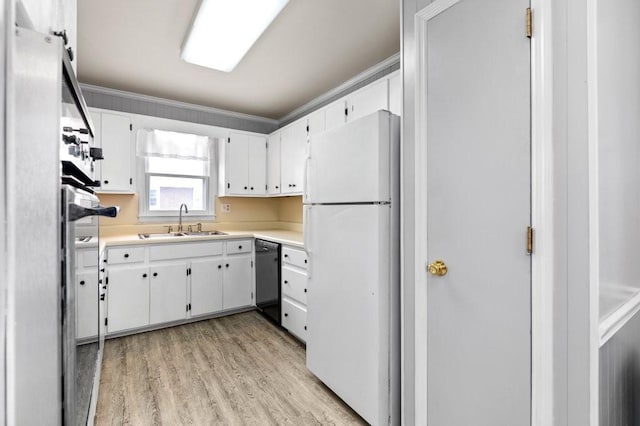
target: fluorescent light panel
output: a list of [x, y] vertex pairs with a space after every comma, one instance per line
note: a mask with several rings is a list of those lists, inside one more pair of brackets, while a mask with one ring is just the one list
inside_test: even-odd
[[232, 71], [255, 42], [285, 6], [289, 0], [203, 0], [201, 4], [181, 53], [182, 59], [193, 64], [228, 72]]

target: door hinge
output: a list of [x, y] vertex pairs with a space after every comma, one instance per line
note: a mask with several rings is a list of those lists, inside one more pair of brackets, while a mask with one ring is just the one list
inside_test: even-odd
[[253, 259], [251, 262], [251, 266], [253, 269], [254, 264]]
[[190, 311], [191, 309], [191, 305], [190, 303], [186, 305], [186, 311]]
[[227, 183], [227, 188], [230, 189], [230, 183]]
[[132, 131], [133, 130], [132, 125], [130, 122], [130, 131]]
[[227, 138], [227, 143], [230, 143], [230, 137]]
[[131, 178], [129, 180], [131, 186], [133, 183], [133, 179]]
[[527, 253], [529, 254], [533, 254], [534, 248], [534, 230], [531, 226], [527, 226]]
[[107, 326], [108, 324], [108, 318], [105, 318], [104, 325]]
[[109, 282], [109, 278], [107, 275], [105, 279], [105, 284], [108, 284]]
[[254, 297], [254, 293], [252, 292], [251, 292], [251, 299], [252, 301]]
[[266, 145], [266, 149], [268, 149], [268, 145], [269, 147], [268, 142], [266, 142], [265, 147]]
[[348, 116], [348, 108], [349, 107], [345, 108], [345, 116]]
[[306, 129], [307, 135], [309, 133], [310, 129], [309, 124], [308, 126], [307, 124]]
[[531, 38], [532, 38], [533, 32], [533, 24], [532, 9], [527, 7], [526, 12], [526, 37]]

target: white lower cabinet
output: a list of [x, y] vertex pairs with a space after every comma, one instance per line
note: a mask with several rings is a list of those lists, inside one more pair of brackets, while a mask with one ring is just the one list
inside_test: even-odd
[[307, 302], [307, 259], [305, 251], [297, 248], [283, 246], [282, 251], [283, 262], [281, 268], [281, 325], [291, 333], [306, 343], [307, 335], [307, 310], [306, 306]]
[[160, 325], [254, 305], [253, 290], [253, 240], [233, 239], [234, 240], [165, 244], [151, 244], [144, 246], [127, 246], [107, 249], [107, 333], [111, 334], [134, 329]]
[[223, 309], [226, 310], [248, 306], [253, 304], [252, 265], [252, 257], [245, 255], [238, 255], [226, 258], [223, 270]]
[[78, 272], [76, 282], [76, 337], [80, 339], [97, 336], [99, 323], [98, 325], [99, 290], [98, 275], [96, 271]]
[[150, 293], [149, 280], [149, 269], [147, 265], [127, 266], [109, 267], [107, 277], [107, 295], [108, 299], [107, 308], [107, 332], [111, 333], [145, 326], [149, 325], [149, 299]]
[[149, 322], [152, 325], [184, 319], [186, 319], [188, 309], [187, 300], [187, 266], [185, 261], [177, 264], [158, 264], [152, 263], [149, 269], [150, 273], [150, 283]]
[[223, 309], [223, 274], [222, 270], [223, 266], [223, 261], [221, 257], [218, 259], [200, 259], [191, 261], [190, 269], [190, 298], [191, 302], [190, 311], [191, 316], [196, 316], [208, 314], [219, 311]]

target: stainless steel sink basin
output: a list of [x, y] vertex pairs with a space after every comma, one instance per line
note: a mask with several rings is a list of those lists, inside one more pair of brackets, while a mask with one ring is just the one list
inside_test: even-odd
[[168, 238], [176, 237], [189, 236], [199, 236], [222, 235], [227, 235], [226, 233], [219, 231], [195, 231], [191, 232], [183, 232], [161, 233], [144, 233], [138, 234], [140, 239]]
[[190, 236], [201, 236], [220, 235], [229, 235], [225, 233], [220, 231], [193, 231], [191, 232], [186, 232], [183, 234]]
[[142, 239], [165, 238], [178, 237], [185, 236], [186, 234], [182, 232], [174, 232], [170, 233], [148, 233], [138, 234], [139, 238]]

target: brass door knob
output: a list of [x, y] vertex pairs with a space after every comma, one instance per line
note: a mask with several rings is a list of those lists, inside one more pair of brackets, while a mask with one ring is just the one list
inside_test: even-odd
[[428, 272], [435, 276], [443, 276], [447, 274], [448, 270], [448, 269], [444, 261], [440, 260], [436, 260], [436, 261], [428, 265]]

